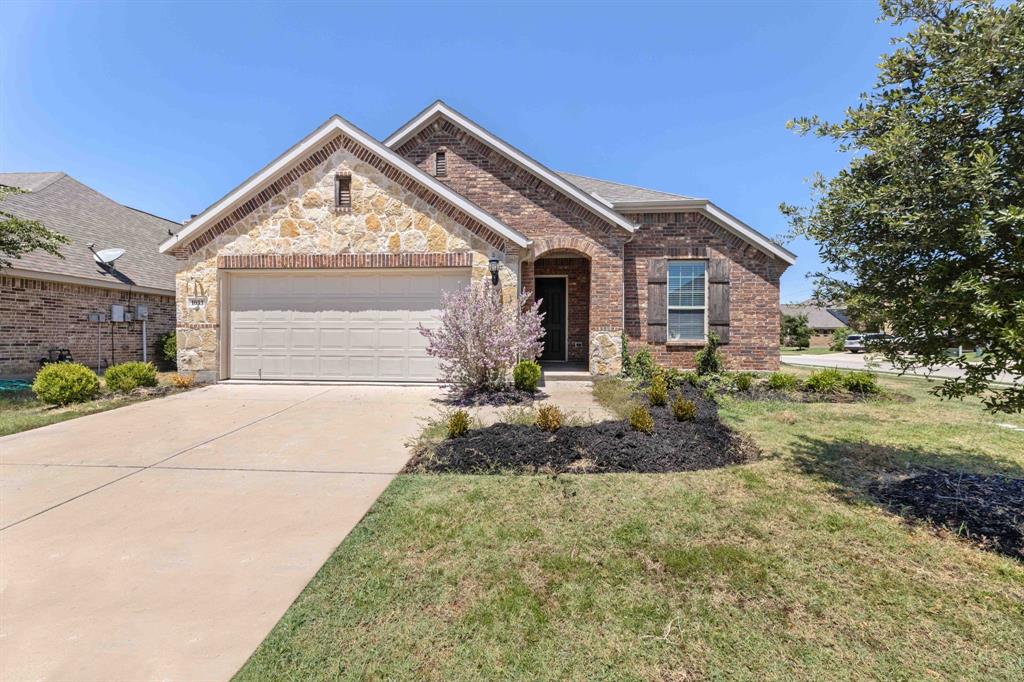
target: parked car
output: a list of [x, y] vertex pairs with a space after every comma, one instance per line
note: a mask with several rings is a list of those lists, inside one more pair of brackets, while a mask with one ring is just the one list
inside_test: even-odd
[[890, 335], [882, 333], [871, 333], [867, 334], [855, 334], [847, 336], [844, 345], [844, 350], [854, 353], [864, 352], [867, 348], [866, 346], [874, 342], [886, 340], [892, 338]]

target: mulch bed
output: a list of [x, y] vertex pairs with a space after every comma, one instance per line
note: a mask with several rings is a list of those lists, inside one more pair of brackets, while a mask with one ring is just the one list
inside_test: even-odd
[[415, 453], [406, 468], [408, 472], [496, 473], [614, 473], [629, 472], [654, 473], [695, 470], [719, 467], [746, 462], [758, 455], [756, 447], [720, 422], [715, 403], [706, 399], [699, 390], [686, 386], [681, 391], [697, 405], [697, 418], [691, 422], [676, 422], [668, 407], [650, 407], [655, 424], [652, 434], [633, 431], [627, 421], [609, 421], [583, 426], [566, 426], [551, 434], [534, 426], [499, 423], [485, 428], [472, 430], [463, 437], [443, 441], [434, 448], [422, 447]]
[[1024, 560], [1024, 479], [995, 475], [974, 474], [951, 471], [929, 470], [910, 477], [894, 481], [877, 482], [868, 488], [871, 494], [897, 513], [907, 517], [936, 525], [1002, 554]]

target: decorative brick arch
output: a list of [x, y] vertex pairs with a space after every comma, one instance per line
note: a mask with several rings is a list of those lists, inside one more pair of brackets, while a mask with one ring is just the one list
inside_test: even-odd
[[531, 259], [536, 260], [548, 252], [565, 250], [578, 252], [592, 260], [599, 255], [598, 247], [593, 241], [582, 237], [570, 236], [551, 236], [534, 239], [531, 249]]

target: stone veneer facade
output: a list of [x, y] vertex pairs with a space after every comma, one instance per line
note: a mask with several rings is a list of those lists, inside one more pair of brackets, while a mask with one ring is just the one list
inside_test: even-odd
[[39, 359], [47, 356], [50, 348], [68, 348], [75, 361], [96, 369], [98, 360], [102, 370], [111, 364], [142, 359], [142, 321], [126, 323], [95, 323], [87, 321], [89, 313], [104, 312], [109, 320], [112, 305], [148, 305], [149, 314], [147, 325], [147, 359], [157, 362], [157, 340], [160, 335], [175, 328], [175, 300], [172, 296], [146, 293], [18, 276], [0, 275], [0, 378], [32, 377], [39, 368]]
[[[220, 290], [224, 275], [234, 269], [313, 269], [436, 267], [470, 267], [472, 280], [489, 280], [488, 259], [497, 258], [502, 262], [499, 273], [505, 299], [512, 300], [518, 285], [518, 257], [513, 248], [490, 235], [492, 243], [444, 211], [428, 203], [420, 193], [411, 190], [386, 167], [377, 167], [355, 153], [352, 141], [328, 143], [324, 158], [196, 249], [181, 249], [177, 254], [182, 263], [177, 277], [179, 370], [198, 372], [203, 379], [222, 378]], [[334, 178], [337, 173], [351, 176], [351, 209], [334, 208]], [[198, 292], [208, 297], [205, 309], [189, 310], [186, 298]]]

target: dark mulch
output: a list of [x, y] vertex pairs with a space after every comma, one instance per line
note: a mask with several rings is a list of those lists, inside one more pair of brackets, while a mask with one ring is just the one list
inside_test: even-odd
[[937, 525], [1002, 554], [1024, 560], [1024, 479], [995, 475], [974, 474], [939, 470], [929, 470], [901, 480], [874, 483], [869, 489], [872, 495], [901, 515]]
[[490, 390], [468, 391], [456, 389], [450, 389], [445, 396], [444, 402], [450, 405], [458, 407], [487, 406], [501, 406], [528, 405], [547, 396], [541, 391], [530, 393], [510, 386], [500, 390]]
[[505, 473], [513, 472], [578, 473], [608, 473], [631, 472], [652, 473], [695, 470], [720, 467], [749, 461], [757, 455], [757, 448], [720, 422], [715, 403], [708, 400], [696, 388], [684, 387], [681, 392], [697, 404], [697, 418], [691, 422], [676, 422], [667, 406], [650, 408], [655, 424], [652, 435], [635, 431], [624, 421], [608, 421], [589, 425], [564, 427], [552, 434], [536, 427], [501, 423], [484, 428], [471, 430], [466, 436], [443, 441], [434, 448], [422, 447], [415, 453], [405, 470], [411, 472]]

